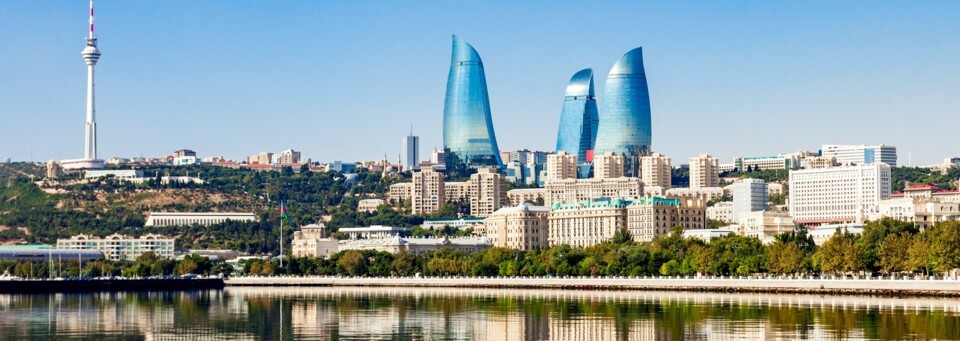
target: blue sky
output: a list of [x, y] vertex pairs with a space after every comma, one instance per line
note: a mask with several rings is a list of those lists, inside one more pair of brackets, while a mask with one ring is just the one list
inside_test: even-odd
[[[673, 156], [675, 165], [698, 153], [709, 152], [728, 162], [737, 155], [750, 156], [818, 149], [820, 144], [890, 144], [899, 147], [901, 164], [924, 165], [958, 154], [956, 129], [960, 119], [960, 1], [739, 1], [679, 2], [428, 1], [404, 2], [328, 1], [140, 1], [102, 0], [97, 2], [97, 30], [102, 56], [96, 71], [100, 156], [162, 156], [182, 147], [196, 150], [201, 156], [222, 155], [239, 160], [248, 154], [294, 148], [316, 161], [398, 158], [401, 139], [411, 126], [420, 137], [422, 158], [442, 143], [442, 112], [452, 33], [472, 43], [484, 60], [494, 123], [501, 150], [554, 148], [564, 87], [574, 72], [586, 67], [594, 68], [600, 102], [607, 71], [624, 52], [642, 45], [651, 95], [654, 150]], [[82, 157], [86, 69], [80, 55], [86, 31], [86, 1], [13, 0], [3, 2], [0, 65], [0, 159], [41, 160]]]

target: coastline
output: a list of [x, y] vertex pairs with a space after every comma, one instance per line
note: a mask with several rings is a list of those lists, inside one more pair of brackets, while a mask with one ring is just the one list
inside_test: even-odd
[[567, 278], [476, 278], [460, 277], [426, 278], [404, 277], [382, 278], [320, 277], [234, 277], [224, 281], [225, 286], [230, 287], [394, 287], [429, 288], [523, 289], [578, 290], [706, 292], [723, 293], [751, 293], [876, 296], [885, 297], [960, 297], [960, 281], [954, 280], [863, 280], [841, 279], [746, 279], [724, 278]]
[[0, 281], [0, 294], [19, 293], [52, 293], [75, 292], [109, 292], [132, 291], [166, 291], [220, 289], [224, 288], [224, 282], [220, 279], [128, 279], [107, 280], [6, 280]]

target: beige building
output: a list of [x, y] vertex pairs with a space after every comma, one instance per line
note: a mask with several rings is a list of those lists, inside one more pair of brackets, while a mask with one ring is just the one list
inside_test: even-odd
[[546, 168], [546, 174], [545, 181], [568, 179], [577, 179], [577, 156], [569, 154], [563, 150], [556, 153], [547, 155]]
[[327, 237], [326, 232], [326, 227], [322, 224], [312, 224], [310, 225], [302, 226], [299, 231], [294, 232], [291, 243], [292, 253], [292, 257], [321, 257], [325, 258], [339, 251], [338, 241]]
[[144, 226], [185, 226], [197, 224], [205, 226], [222, 223], [228, 221], [256, 221], [256, 214], [249, 212], [209, 212], [205, 213], [187, 212], [149, 212]]
[[671, 158], [665, 155], [658, 153], [653, 153], [650, 155], [641, 157], [641, 178], [645, 186], [659, 186], [665, 190], [671, 188], [671, 182], [672, 178], [671, 171]]
[[774, 242], [776, 235], [788, 232], [793, 232], [796, 228], [795, 224], [788, 214], [784, 213], [778, 213], [766, 211], [743, 212], [740, 217], [740, 223], [743, 235], [749, 237], [755, 237], [759, 239], [764, 243], [770, 243]]
[[299, 164], [301, 160], [301, 152], [290, 149], [286, 149], [288, 150], [281, 151], [279, 155], [279, 164], [285, 165], [292, 164]]
[[486, 217], [483, 232], [486, 237], [490, 239], [494, 247], [499, 247], [523, 250], [529, 250], [548, 247], [548, 216], [550, 211], [547, 207], [524, 204], [502, 208]]
[[359, 200], [357, 210], [359, 212], [365, 212], [372, 213], [376, 212], [379, 206], [386, 204], [386, 201], [382, 199], [377, 199], [363, 199]]
[[470, 175], [468, 197], [470, 204], [470, 215], [478, 217], [484, 217], [507, 205], [507, 199], [505, 177], [493, 168], [479, 168], [477, 173]]
[[679, 226], [686, 230], [706, 229], [705, 203], [701, 200], [690, 198], [643, 197], [632, 201], [626, 208], [626, 226], [632, 235], [634, 240], [648, 242], [655, 238], [669, 234], [673, 228]]
[[49, 160], [46, 165], [46, 177], [51, 179], [60, 177], [62, 174], [62, 169], [57, 162], [53, 160]]
[[878, 217], [871, 217], [875, 219], [887, 217], [900, 221], [913, 223], [917, 227], [923, 229], [930, 227], [937, 223], [946, 221], [957, 220], [960, 218], [960, 204], [956, 203], [944, 203], [932, 198], [922, 198], [900, 197], [881, 200], [879, 206], [879, 212]]
[[725, 201], [723, 202], [719, 202], [710, 207], [706, 208], [706, 216], [708, 219], [720, 221], [730, 224], [734, 223], [733, 216], [733, 201]]
[[672, 197], [690, 197], [702, 200], [706, 202], [715, 199], [721, 198], [724, 193], [724, 188], [718, 187], [701, 187], [699, 188], [672, 188], [665, 191], [664, 195]]
[[933, 185], [925, 184], [916, 184], [906, 187], [902, 193], [898, 193], [892, 196], [895, 197], [901, 197], [916, 198], [931, 199], [945, 203], [960, 203], [960, 191], [954, 190], [942, 190]]
[[339, 247], [340, 251], [349, 250], [373, 250], [387, 252], [396, 254], [402, 252], [416, 254], [434, 251], [444, 249], [449, 249], [462, 251], [470, 253], [483, 251], [492, 248], [492, 243], [489, 238], [483, 237], [447, 238], [449, 237], [437, 238], [405, 238], [396, 236], [391, 238], [373, 239], [362, 239], [343, 241], [340, 242]]
[[264, 152], [254, 155], [249, 155], [247, 164], [256, 164], [267, 165], [271, 164], [272, 159], [274, 154], [270, 152]]
[[410, 201], [412, 196], [413, 186], [412, 182], [407, 182], [403, 183], [398, 183], [390, 185], [387, 195], [387, 201], [392, 205], [398, 205], [402, 201]]
[[599, 179], [616, 178], [624, 177], [625, 165], [625, 156], [616, 154], [612, 152], [607, 152], [602, 155], [595, 155], [593, 161], [593, 169], [594, 171], [593, 178]]
[[412, 173], [412, 201], [411, 205], [412, 213], [416, 215], [426, 215], [441, 209], [445, 202], [444, 175], [431, 168], [424, 168], [417, 172]]
[[445, 198], [445, 202], [466, 202], [469, 194], [470, 182], [445, 182], [444, 186]]
[[544, 201], [545, 205], [549, 207], [557, 203], [573, 203], [591, 200], [602, 197], [627, 199], [639, 197], [643, 196], [644, 190], [644, 186], [639, 178], [621, 178], [597, 179], [570, 179], [551, 181], [546, 182], [544, 189], [545, 196]]
[[822, 156], [812, 157], [801, 160], [801, 167], [808, 169], [818, 169], [834, 167], [840, 165], [837, 161], [836, 157]]
[[719, 176], [720, 172], [719, 161], [718, 159], [708, 154], [700, 154], [699, 156], [689, 158], [689, 188], [694, 189], [706, 187], [720, 187], [720, 181]]
[[114, 261], [128, 260], [129, 261], [135, 260], [144, 253], [151, 252], [161, 258], [174, 258], [174, 238], [166, 238], [162, 236], [154, 234], [149, 234], [138, 237], [131, 237], [126, 235], [116, 234], [101, 238], [90, 235], [80, 234], [67, 239], [57, 239], [57, 249], [90, 249], [97, 250], [103, 253], [105, 258]]
[[611, 239], [617, 230], [625, 227], [627, 218], [625, 207], [629, 205], [630, 201], [621, 199], [607, 199], [603, 200], [594, 200], [569, 203], [557, 203], [552, 206], [548, 217], [549, 223], [548, 241], [550, 246], [561, 245], [565, 244], [576, 247], [584, 247], [594, 245]]
[[545, 203], [545, 189], [541, 188], [525, 188], [521, 189], [514, 189], [506, 192], [510, 206], [516, 206], [525, 203], [537, 203], [541, 204]]

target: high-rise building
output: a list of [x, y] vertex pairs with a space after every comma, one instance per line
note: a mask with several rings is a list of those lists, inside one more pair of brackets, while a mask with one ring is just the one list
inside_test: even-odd
[[546, 170], [546, 181], [566, 179], [575, 179], [577, 176], [576, 165], [577, 167], [577, 156], [564, 151], [559, 151], [558, 153], [547, 155]]
[[823, 145], [821, 151], [821, 155], [827, 157], [835, 157], [837, 162], [842, 165], [853, 165], [868, 164], [877, 162], [881, 162], [893, 167], [897, 167], [897, 157], [896, 146], [882, 145]]
[[508, 201], [506, 190], [505, 177], [494, 168], [490, 167], [478, 168], [477, 173], [472, 174], [469, 181], [468, 196], [470, 203], [470, 215], [480, 217], [486, 217], [502, 207], [507, 205]]
[[465, 175], [468, 167], [491, 166], [502, 168], [503, 164], [497, 144], [492, 122], [487, 88], [482, 60], [474, 48], [465, 41], [453, 35], [451, 64], [448, 76], [444, 112], [444, 128], [443, 133], [446, 169], [449, 174]]
[[733, 202], [733, 207], [732, 218], [734, 222], [740, 223], [740, 219], [745, 213], [759, 211], [765, 211], [767, 208], [767, 185], [765, 181], [761, 179], [755, 179], [751, 178], [736, 181], [732, 186]]
[[85, 135], [84, 158], [77, 160], [63, 160], [61, 163], [63, 169], [99, 169], [105, 167], [105, 162], [98, 158], [97, 131], [95, 104], [95, 83], [94, 79], [95, 71], [95, 67], [101, 55], [97, 45], [97, 39], [94, 33], [94, 5], [93, 0], [90, 0], [89, 25], [89, 30], [86, 45], [82, 52], [83, 59], [87, 65], [87, 95]]
[[557, 138], [556, 152], [564, 151], [572, 155], [576, 155], [579, 161], [578, 170], [578, 177], [583, 178], [589, 177], [590, 167], [590, 157], [596, 141], [599, 118], [595, 95], [592, 69], [587, 68], [574, 74], [566, 88]]
[[657, 186], [665, 190], [670, 189], [672, 181], [672, 161], [670, 157], [657, 153], [651, 154], [640, 158], [641, 168], [641, 179], [645, 186]]
[[597, 138], [594, 154], [598, 155], [608, 152], [625, 155], [625, 175], [633, 177], [640, 177], [640, 157], [648, 154], [651, 147], [651, 112], [649, 95], [642, 57], [642, 48], [637, 48], [628, 52], [619, 59], [609, 72], [606, 80]]
[[699, 156], [689, 158], [689, 187], [693, 189], [709, 187], [719, 187], [719, 160], [707, 154], [700, 154]]
[[890, 166], [880, 161], [869, 165], [846, 166], [818, 169], [810, 169], [789, 171], [789, 212], [795, 222], [804, 225], [811, 225], [827, 223], [851, 223], [862, 222], [868, 214], [876, 214], [879, 210], [880, 201], [891, 197], [891, 173]]
[[616, 178], [624, 177], [624, 170], [625, 156], [621, 154], [616, 154], [612, 152], [607, 152], [601, 155], [595, 155], [593, 161], [593, 178], [599, 179]]
[[419, 155], [419, 137], [415, 136], [411, 134], [411, 135], [405, 137], [402, 141], [402, 149], [401, 158], [403, 170], [418, 170], [420, 158]]
[[418, 172], [414, 172], [412, 176], [411, 207], [413, 215], [424, 215], [432, 213], [442, 208], [445, 202], [444, 175], [431, 168], [424, 168]]

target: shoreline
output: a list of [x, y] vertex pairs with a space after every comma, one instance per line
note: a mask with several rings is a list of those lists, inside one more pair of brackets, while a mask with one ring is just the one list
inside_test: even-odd
[[74, 293], [97, 292], [125, 292], [148, 291], [173, 291], [219, 289], [224, 289], [224, 281], [220, 279], [148, 279], [84, 280], [43, 280], [6, 280], [0, 281], [0, 294], [35, 293]]
[[511, 289], [587, 290], [628, 291], [659, 291], [725, 293], [750, 293], [867, 296], [892, 297], [960, 297], [960, 281], [954, 280], [845, 280], [823, 279], [755, 279], [681, 278], [456, 278], [360, 278], [338, 277], [235, 277], [223, 281], [226, 287], [387, 287], [442, 288]]

